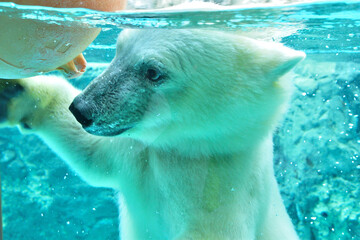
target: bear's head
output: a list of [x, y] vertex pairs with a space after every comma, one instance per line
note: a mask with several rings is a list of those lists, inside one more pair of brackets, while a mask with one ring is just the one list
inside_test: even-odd
[[86, 88], [73, 102], [70, 109], [86, 131], [94, 135], [112, 136], [117, 135], [134, 137], [149, 143], [157, 142], [162, 144], [186, 141], [195, 142], [196, 140], [222, 142], [227, 139], [238, 140], [245, 137], [250, 143], [252, 137], [264, 136], [272, 130], [283, 108], [291, 89], [291, 81], [280, 78], [304, 58], [304, 54], [275, 43], [264, 42], [244, 37], [234, 32], [226, 32], [210, 30], [172, 30], [158, 29], [156, 30], [124, 30], [119, 36], [116, 55], [109, 67]]

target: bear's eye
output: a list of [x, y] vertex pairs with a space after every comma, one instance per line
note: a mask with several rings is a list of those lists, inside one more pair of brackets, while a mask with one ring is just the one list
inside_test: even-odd
[[159, 70], [153, 68], [149, 68], [148, 70], [147, 68], [146, 74], [146, 78], [154, 82], [156, 82], [162, 79], [162, 76], [160, 72], [159, 71]]

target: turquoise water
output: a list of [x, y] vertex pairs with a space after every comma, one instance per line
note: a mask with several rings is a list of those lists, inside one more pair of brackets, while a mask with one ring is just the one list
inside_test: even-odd
[[[0, 3], [0, 13], [17, 18], [32, 19], [65, 25], [75, 22], [85, 22], [94, 27], [103, 27], [103, 32], [86, 50], [85, 55], [89, 63], [88, 71], [80, 78], [72, 80], [73, 84], [82, 88], [103, 70], [114, 56], [116, 37], [122, 28], [219, 28], [229, 31], [240, 30], [271, 41], [280, 41], [289, 46], [307, 53], [307, 60], [295, 69], [295, 91], [289, 110], [283, 123], [274, 136], [275, 148], [275, 169], [285, 204], [301, 239], [319, 240], [360, 239], [360, 164], [359, 160], [360, 142], [360, 104], [359, 100], [360, 74], [360, 1], [332, 1], [318, 3], [300, 4], [285, 6], [249, 8], [236, 8], [232, 7], [215, 11], [171, 11], [163, 12], [156, 10], [135, 12], [108, 13], [79, 9], [70, 10], [33, 7], [22, 7], [7, 3]], [[118, 216], [114, 193], [110, 190], [90, 187], [79, 179], [70, 169], [35, 136], [23, 136], [15, 129], [0, 129], [0, 154], [2, 181], [4, 225], [4, 239], [97, 239], [115, 240], [118, 236]], [[272, 34], [263, 34], [265, 29]]]

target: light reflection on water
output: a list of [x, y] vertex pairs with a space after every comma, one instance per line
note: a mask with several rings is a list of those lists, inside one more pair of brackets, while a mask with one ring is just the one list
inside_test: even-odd
[[[104, 29], [125, 28], [212, 28], [232, 30], [233, 29], [246, 31], [261, 28], [283, 28], [284, 26], [297, 28], [304, 30], [299, 34], [303, 40], [319, 39], [331, 42], [345, 40], [346, 44], [338, 44], [338, 50], [353, 51], [355, 47], [360, 47], [355, 44], [348, 43], [355, 39], [359, 39], [360, 19], [360, 1], [330, 1], [316, 3], [298, 4], [282, 6], [274, 6], [250, 8], [228, 7], [223, 7], [213, 10], [207, 8], [199, 10], [195, 9], [190, 10], [167, 10], [125, 11], [113, 13], [82, 9], [58, 9], [45, 7], [29, 6], [21, 6], [10, 3], [0, 3], [0, 15], [7, 15], [15, 18], [32, 19], [54, 24], [61, 24], [65, 25], [77, 22], [86, 23], [94, 27], [100, 27]], [[340, 32], [344, 39], [339, 39]], [[303, 44], [306, 50], [311, 44], [307, 46]], [[349, 33], [344, 35], [344, 30]]]
[[356, 57], [360, 48], [360, 1], [330, 1], [326, 2], [250, 8], [225, 7], [215, 10], [169, 10], [125, 11], [112, 13], [83, 9], [58, 9], [45, 7], [21, 6], [10, 3], [0, 3], [0, 15], [6, 15], [14, 18], [33, 19], [53, 24], [70, 25], [84, 23], [94, 27], [100, 27], [106, 32], [95, 41], [87, 51], [96, 54], [106, 51], [109, 56], [113, 56], [116, 36], [122, 28], [200, 28], [232, 30], [238, 30], [246, 32], [264, 33], [258, 37], [268, 40], [280, 41], [293, 48], [304, 51], [309, 55], [314, 55], [322, 60], [353, 61], [358, 62], [360, 58]]

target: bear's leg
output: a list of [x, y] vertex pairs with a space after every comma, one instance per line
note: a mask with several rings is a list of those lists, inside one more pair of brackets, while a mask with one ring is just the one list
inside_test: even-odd
[[75, 119], [68, 108], [74, 98], [79, 92], [65, 80], [57, 77], [42, 76], [34, 78], [13, 80], [0, 79], [0, 126], [12, 126], [17, 125], [25, 132], [32, 132], [38, 135], [76, 171], [87, 181], [91, 184], [96, 186], [113, 187], [118, 187], [118, 179], [121, 163], [114, 164], [118, 156], [110, 149], [114, 149], [114, 143], [118, 149], [119, 139], [105, 138], [91, 135], [84, 131], [81, 126]]

